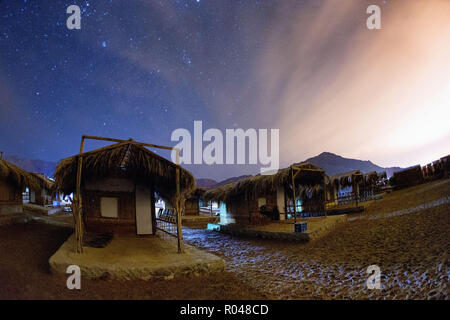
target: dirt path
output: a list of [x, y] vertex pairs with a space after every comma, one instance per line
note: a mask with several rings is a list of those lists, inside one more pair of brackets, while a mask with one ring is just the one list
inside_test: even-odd
[[[186, 230], [184, 235], [187, 242], [226, 258], [228, 270], [236, 274], [257, 289], [277, 298], [288, 299], [363, 299], [367, 298], [382, 299], [425, 299], [429, 296], [448, 298], [446, 284], [450, 278], [448, 255], [450, 251], [450, 240], [448, 230], [450, 230], [450, 205], [444, 205], [412, 214], [384, 219], [355, 221], [344, 224], [322, 239], [305, 245], [271, 240], [234, 238], [220, 233], [195, 230]], [[382, 275], [382, 290], [368, 290], [366, 286], [367, 275], [366, 268], [373, 264], [379, 265]]]

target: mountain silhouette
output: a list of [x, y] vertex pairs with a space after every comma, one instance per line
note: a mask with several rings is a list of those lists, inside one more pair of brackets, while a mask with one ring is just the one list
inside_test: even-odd
[[326, 171], [327, 175], [329, 176], [354, 170], [359, 170], [365, 173], [373, 171], [381, 172], [386, 171], [388, 177], [392, 176], [393, 172], [403, 169], [399, 167], [382, 167], [375, 164], [368, 160], [362, 160], [347, 158], [328, 152], [323, 152], [317, 156], [307, 159], [306, 161], [318, 166]]

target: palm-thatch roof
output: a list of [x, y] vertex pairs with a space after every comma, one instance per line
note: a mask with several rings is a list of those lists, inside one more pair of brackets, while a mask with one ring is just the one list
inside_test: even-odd
[[[172, 200], [176, 192], [176, 171], [177, 165], [149, 150], [141, 144], [132, 140], [116, 143], [106, 147], [83, 153], [82, 179], [81, 184], [83, 185], [87, 177], [91, 180], [109, 177], [119, 177], [128, 178], [145, 185], [152, 185], [157, 193], [166, 200]], [[79, 155], [77, 155], [61, 160], [57, 166], [54, 175], [56, 188], [66, 194], [76, 191], [76, 186], [77, 166]], [[184, 194], [191, 191], [195, 186], [195, 180], [191, 173], [180, 166], [180, 192]]]
[[0, 158], [0, 179], [12, 184], [17, 187], [23, 188], [27, 187], [33, 189], [39, 189], [40, 185], [39, 181], [35, 176], [15, 165], [10, 162]]
[[37, 179], [38, 179], [40, 186], [40, 188], [50, 190], [53, 188], [54, 182], [54, 181], [46, 177], [45, 176], [44, 174], [40, 173], [32, 172], [28, 172]]
[[188, 192], [185, 196], [186, 199], [198, 199], [202, 198], [206, 191], [206, 188], [201, 187], [197, 187], [192, 190], [193, 191]]
[[210, 189], [206, 190], [202, 198], [206, 201], [225, 202], [228, 198], [230, 192], [233, 188], [234, 187], [234, 183], [224, 185], [220, 186]]
[[[278, 187], [290, 185], [292, 182], [290, 167], [281, 169], [275, 174], [271, 175], [258, 175], [241, 180], [235, 183], [214, 188], [206, 191], [204, 197], [206, 201], [221, 201], [226, 202], [228, 199], [249, 196], [253, 196], [271, 193], [276, 191]], [[296, 188], [309, 189], [318, 187], [322, 187], [324, 180], [326, 176], [324, 170], [308, 162], [303, 162], [292, 165], [300, 170], [295, 179]]]

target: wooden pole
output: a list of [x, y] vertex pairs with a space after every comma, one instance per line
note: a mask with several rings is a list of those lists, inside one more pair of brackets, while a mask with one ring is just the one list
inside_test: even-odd
[[296, 218], [297, 214], [296, 207], [296, 200], [295, 183], [295, 177], [293, 172], [293, 168], [291, 166], [291, 174], [292, 182], [293, 198], [294, 216], [294, 223], [296, 223]]
[[177, 163], [176, 172], [176, 199], [177, 221], [177, 231], [178, 249], [178, 253], [182, 253], [183, 251], [182, 225], [181, 206], [180, 185], [180, 170], [179, 166], [180, 160], [180, 151], [177, 147], [176, 152], [176, 165]]
[[80, 153], [78, 159], [77, 175], [76, 184], [76, 196], [74, 200], [76, 202], [75, 211], [77, 212], [73, 212], [75, 219], [75, 223], [76, 223], [75, 227], [76, 247], [75, 246], [76, 253], [83, 253], [83, 237], [82, 214], [82, 208], [81, 185], [81, 181], [82, 167], [84, 144], [85, 140], [85, 136], [82, 137], [80, 148]]

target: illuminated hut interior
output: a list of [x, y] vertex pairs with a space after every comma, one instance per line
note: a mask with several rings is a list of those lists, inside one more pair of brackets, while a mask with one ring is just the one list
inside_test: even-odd
[[23, 213], [23, 204], [22, 193], [27, 187], [39, 190], [40, 186], [38, 179], [34, 176], [26, 171], [0, 157], [0, 218], [10, 215]]
[[361, 183], [363, 183], [365, 178], [363, 173], [358, 170], [351, 171], [335, 175], [329, 178], [329, 184], [331, 187], [331, 193], [330, 200], [336, 204], [344, 204], [353, 202], [357, 202], [359, 198]]
[[82, 219], [84, 227], [88, 232], [103, 232], [124, 233], [138, 235], [149, 235], [155, 233], [158, 225], [155, 210], [155, 193], [173, 206], [177, 192], [177, 172], [179, 172], [179, 188], [182, 195], [192, 190], [195, 186], [195, 182], [191, 173], [146, 148], [146, 144], [136, 142], [132, 140], [125, 141], [109, 139], [120, 142], [75, 156], [61, 160], [56, 169], [54, 176], [57, 189], [66, 195], [77, 191], [77, 175], [80, 156], [82, 156], [82, 169], [80, 179], [80, 191], [82, 207]]
[[[221, 222], [222, 220], [222, 207], [226, 207], [227, 220], [243, 225], [253, 225], [264, 224], [274, 220], [282, 219], [291, 216], [295, 218], [294, 210], [298, 215], [320, 215], [325, 214], [323, 190], [326, 176], [323, 170], [312, 164], [306, 162], [292, 165], [291, 167], [279, 170], [275, 175], [259, 175], [242, 180], [235, 183], [205, 191], [205, 201], [215, 201], [221, 203]], [[297, 205], [294, 209], [294, 193]]]

